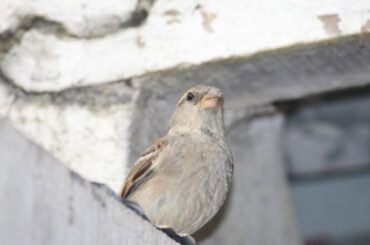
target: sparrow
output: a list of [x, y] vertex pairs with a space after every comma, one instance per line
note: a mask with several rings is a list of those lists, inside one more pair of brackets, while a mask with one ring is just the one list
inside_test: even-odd
[[151, 222], [157, 227], [171, 229], [181, 236], [190, 236], [206, 224], [218, 211], [223, 204], [231, 185], [233, 169], [233, 158], [229, 147], [225, 141], [223, 107], [224, 101], [222, 92], [218, 88], [202, 85], [198, 85], [189, 89], [179, 100], [170, 121], [169, 129], [167, 135], [157, 140], [148, 148], [144, 152], [132, 167], [121, 188], [120, 195], [122, 199], [132, 203], [137, 203]]

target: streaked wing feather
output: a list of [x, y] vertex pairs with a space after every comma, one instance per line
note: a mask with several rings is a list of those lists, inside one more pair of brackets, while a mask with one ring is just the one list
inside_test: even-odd
[[136, 162], [128, 175], [125, 180], [122, 186], [120, 193], [121, 198], [127, 198], [131, 194], [134, 189], [137, 189], [139, 185], [143, 184], [145, 181], [145, 177], [152, 172], [154, 159], [155, 160], [159, 154], [168, 143], [168, 142], [165, 138], [161, 138], [151, 145]]

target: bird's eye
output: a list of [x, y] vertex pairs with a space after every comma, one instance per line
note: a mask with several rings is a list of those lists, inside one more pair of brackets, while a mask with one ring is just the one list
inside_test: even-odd
[[191, 92], [189, 92], [186, 97], [186, 100], [189, 101], [193, 100], [194, 96], [195, 95]]

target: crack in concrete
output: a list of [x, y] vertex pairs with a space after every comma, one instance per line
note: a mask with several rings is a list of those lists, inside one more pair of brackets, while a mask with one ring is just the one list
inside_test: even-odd
[[19, 17], [19, 24], [15, 28], [9, 29], [1, 33], [0, 34], [0, 54], [5, 53], [11, 49], [15, 45], [20, 42], [23, 35], [27, 32], [35, 29], [46, 34], [52, 34], [58, 37], [85, 40], [90, 40], [102, 38], [128, 28], [136, 28], [144, 24], [149, 14], [149, 11], [156, 0], [139, 0], [135, 9], [131, 14], [131, 17], [126, 20], [119, 21], [118, 28], [107, 32], [82, 34], [75, 34], [69, 31], [67, 27], [62, 23], [45, 16], [39, 15], [27, 15]]
[[121, 105], [128, 104], [133, 101], [132, 95], [134, 90], [137, 90], [130, 85], [130, 82], [123, 80], [96, 86], [77, 87], [69, 88], [65, 90], [54, 92], [30, 92], [18, 86], [4, 75], [0, 67], [0, 85], [4, 86], [8, 95], [13, 97], [11, 104], [13, 105], [20, 101], [25, 104], [28, 101], [32, 101], [43, 104], [48, 103], [64, 107], [63, 106], [74, 104], [80, 105], [88, 107], [92, 110], [99, 110], [102, 108], [108, 108], [113, 105]]
[[72, 33], [69, 33], [67, 29], [63, 24], [53, 20], [51, 20], [43, 16], [23, 16], [20, 20], [20, 24], [12, 30], [8, 30], [0, 34], [0, 54], [6, 53], [10, 50], [16, 45], [19, 44], [24, 34], [31, 30], [35, 29], [43, 33], [48, 34], [53, 34], [60, 37], [80, 38]]
[[0, 54], [8, 52], [13, 46], [18, 44], [22, 38], [25, 33], [32, 30], [37, 30], [43, 33], [47, 34], [51, 34], [61, 38], [66, 38], [84, 40], [92, 40], [102, 38], [107, 36], [129, 28], [136, 28], [143, 24], [148, 15], [149, 9], [145, 9], [141, 7], [137, 7], [133, 12], [128, 20], [125, 20], [118, 24], [118, 28], [111, 31], [103, 32], [99, 33], [79, 34], [75, 34], [69, 31], [67, 27], [62, 23], [51, 19], [45, 16], [39, 15], [31, 15], [21, 16], [19, 22], [20, 24], [11, 30], [9, 29], [1, 33], [0, 34]]

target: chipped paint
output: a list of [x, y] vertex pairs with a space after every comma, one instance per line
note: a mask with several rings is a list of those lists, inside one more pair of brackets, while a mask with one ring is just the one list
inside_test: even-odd
[[169, 19], [165, 22], [168, 24], [180, 23], [180, 18], [179, 20], [180, 12], [178, 10], [174, 9], [170, 9], [166, 11], [162, 14], [168, 18]]
[[169, 24], [180, 23], [181, 22], [180, 19], [179, 19], [175, 17], [172, 18], [165, 23]]
[[361, 33], [365, 33], [370, 31], [370, 17], [365, 24], [361, 27]]
[[211, 12], [203, 11], [201, 11], [202, 19], [203, 20], [202, 24], [204, 29], [209, 32], [213, 32], [212, 24], [215, 19], [217, 16], [217, 15]]
[[318, 19], [323, 23], [324, 29], [328, 35], [335, 36], [341, 35], [341, 31], [338, 24], [341, 20], [338, 14], [330, 14], [328, 15], [324, 15], [318, 16]]
[[178, 10], [174, 9], [172, 9], [165, 11], [163, 14], [163, 15], [168, 16], [176, 16], [180, 15], [180, 12]]
[[145, 46], [145, 42], [144, 42], [142, 37], [140, 36], [138, 36], [136, 40], [136, 44], [138, 48], [144, 48]]
[[365, 45], [365, 34], [370, 31], [370, 17], [364, 25], [362, 25], [361, 30], [359, 41], [361, 47]]

